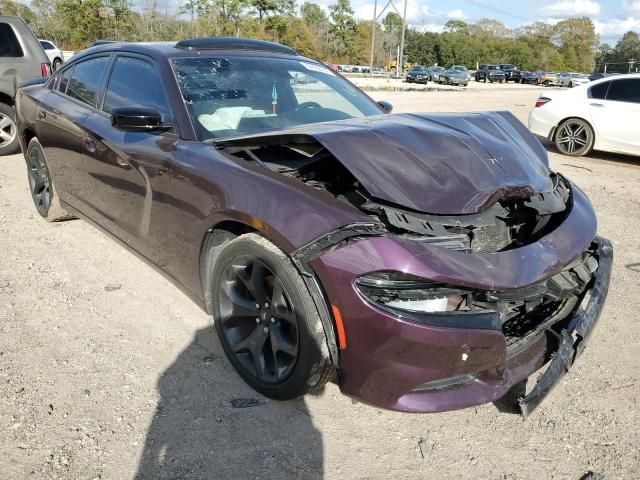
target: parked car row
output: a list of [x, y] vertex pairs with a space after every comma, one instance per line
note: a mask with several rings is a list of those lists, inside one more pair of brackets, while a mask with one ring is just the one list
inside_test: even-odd
[[597, 73], [589, 75], [573, 72], [558, 73], [541, 71], [521, 71], [513, 64], [481, 64], [473, 74], [464, 66], [456, 64], [449, 69], [437, 66], [432, 67], [414, 66], [407, 71], [406, 78], [406, 83], [426, 83], [430, 81], [442, 84], [451, 84], [467, 86], [472, 77], [478, 82], [501, 83], [511, 82], [525, 84], [567, 87], [571, 88], [607, 76], [607, 74]]

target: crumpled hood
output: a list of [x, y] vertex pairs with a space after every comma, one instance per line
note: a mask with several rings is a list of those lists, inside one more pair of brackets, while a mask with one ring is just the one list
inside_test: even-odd
[[334, 155], [354, 176], [373, 197], [407, 208], [431, 214], [469, 214], [481, 212], [503, 197], [528, 195], [553, 189], [549, 174], [547, 153], [538, 140], [510, 112], [488, 112], [484, 113], [444, 114], [393, 114], [306, 125], [277, 133], [271, 132], [250, 136], [255, 140], [267, 137], [289, 137], [293, 140], [302, 136], [312, 137]]

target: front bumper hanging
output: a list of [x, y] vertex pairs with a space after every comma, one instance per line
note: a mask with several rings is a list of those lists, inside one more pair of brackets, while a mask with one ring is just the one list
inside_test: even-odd
[[611, 244], [607, 239], [597, 236], [594, 240], [598, 245], [598, 258], [599, 264], [593, 286], [589, 292], [590, 297], [586, 306], [575, 313], [566, 329], [562, 330], [560, 334], [560, 344], [547, 369], [542, 375], [530, 393], [519, 399], [519, 405], [523, 416], [527, 418], [561, 380], [584, 350], [587, 341], [600, 316], [608, 291], [613, 259], [613, 249]]

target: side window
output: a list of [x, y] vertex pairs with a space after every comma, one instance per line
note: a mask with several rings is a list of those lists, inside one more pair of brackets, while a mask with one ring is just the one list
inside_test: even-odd
[[615, 80], [611, 82], [611, 85], [608, 91], [606, 99], [609, 100], [636, 103], [640, 103], [640, 79], [634, 78], [625, 79]]
[[11, 26], [6, 23], [0, 23], [0, 57], [22, 57], [24, 56], [22, 48]]
[[150, 62], [138, 58], [122, 56], [117, 58], [108, 83], [103, 108], [105, 112], [110, 113], [114, 108], [136, 106], [150, 108], [156, 110], [161, 114], [163, 122], [169, 122], [171, 118], [167, 100], [159, 74]]
[[596, 99], [605, 99], [606, 94], [608, 89], [611, 82], [605, 82], [592, 86], [589, 90], [589, 97]]
[[95, 107], [97, 104], [98, 97], [106, 69], [110, 59], [109, 57], [96, 57], [76, 64], [66, 90], [66, 94], [71, 97]]
[[57, 90], [61, 92], [62, 93], [66, 93], [66, 92], [70, 77], [71, 77], [74, 67], [72, 66], [64, 71], [62, 73], [59, 81]]
[[54, 48], [52, 44], [50, 42], [44, 41], [40, 41], [41, 44], [44, 50], [51, 50]]

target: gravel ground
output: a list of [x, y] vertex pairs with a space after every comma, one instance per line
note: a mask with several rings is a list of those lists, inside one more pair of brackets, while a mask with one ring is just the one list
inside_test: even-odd
[[[640, 252], [637, 238], [640, 221], [640, 159], [596, 153], [589, 158], [575, 159], [551, 153], [551, 165], [583, 187], [597, 208], [601, 233], [612, 239], [616, 250], [615, 267], [608, 303], [600, 323], [578, 363], [529, 420], [500, 412], [492, 405], [436, 415], [410, 415], [384, 411], [350, 401], [332, 383], [319, 395], [281, 404], [259, 397], [240, 380], [224, 357], [209, 318], [154, 270], [81, 220], [47, 225], [37, 214], [30, 200], [22, 156], [0, 158], [0, 437], [0, 479], [287, 479], [291, 478], [394, 479], [578, 479], [590, 469], [611, 478], [640, 478], [640, 420], [638, 416], [640, 328], [638, 324], [640, 271]], [[374, 93], [396, 104], [396, 111], [450, 111], [508, 109], [524, 120], [538, 93], [532, 89], [496, 89], [479, 94], [470, 92]], [[424, 439], [428, 458], [424, 459], [418, 443]]]

